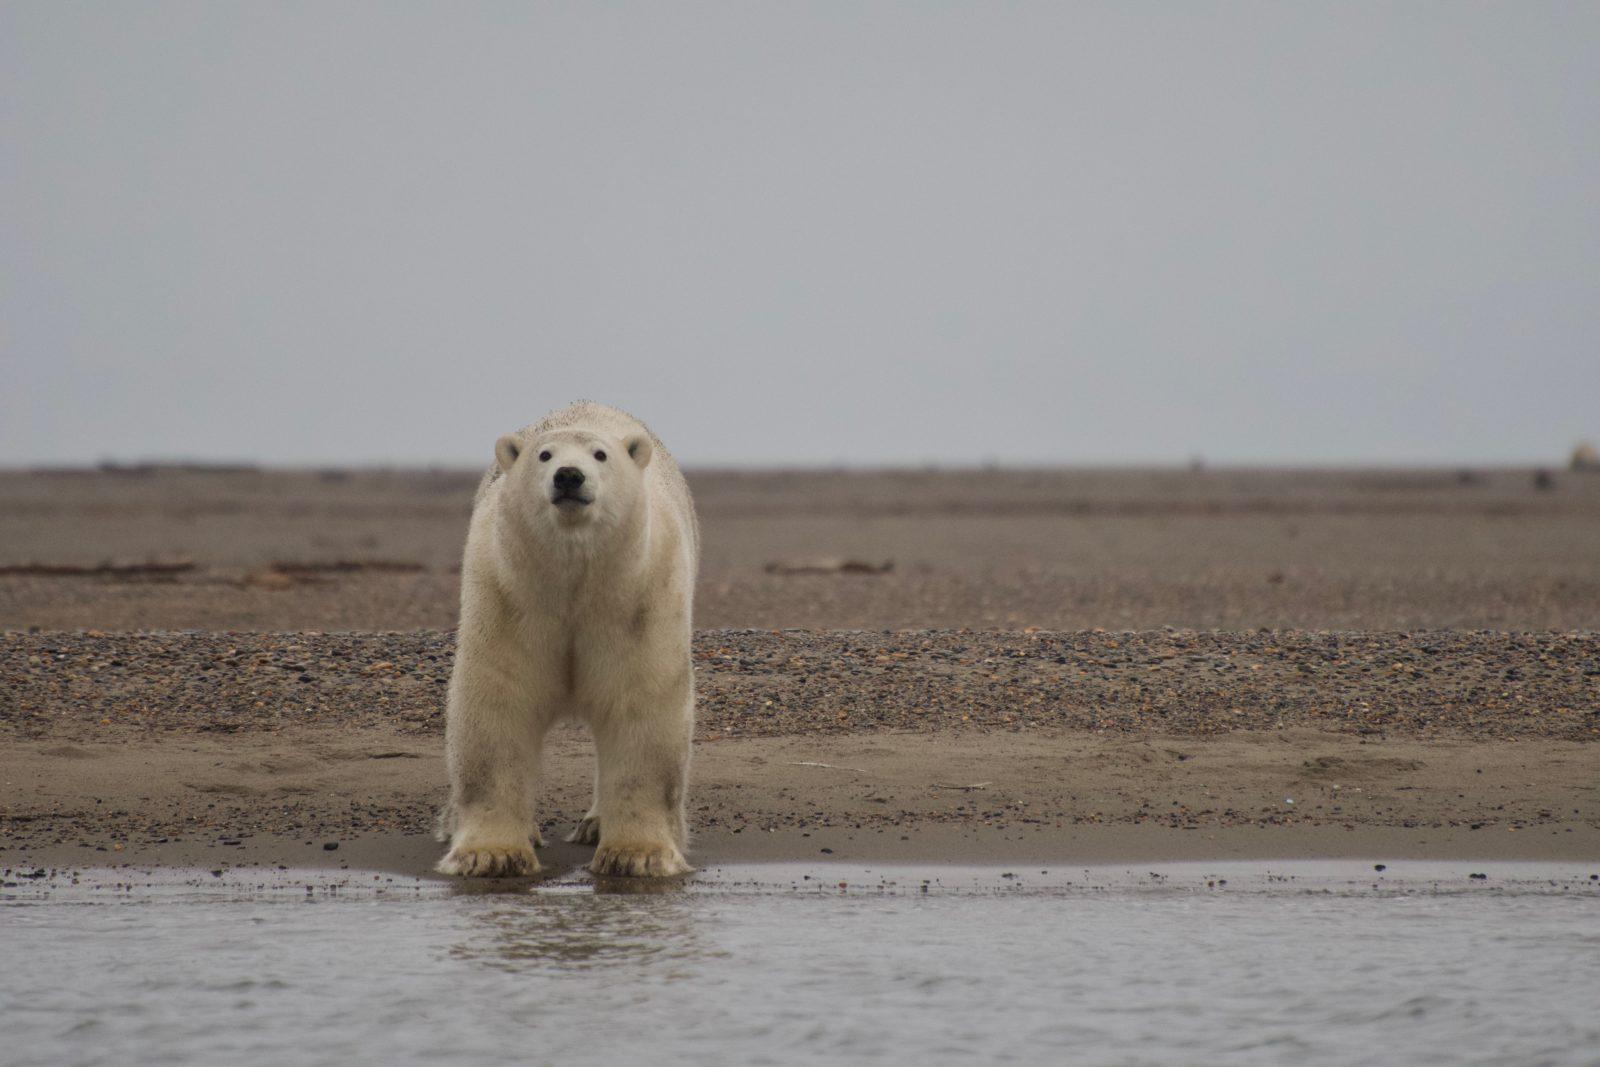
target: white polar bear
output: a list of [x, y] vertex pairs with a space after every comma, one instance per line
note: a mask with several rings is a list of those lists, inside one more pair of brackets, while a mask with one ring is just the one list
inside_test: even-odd
[[451, 844], [437, 869], [444, 874], [475, 876], [527, 875], [540, 869], [531, 844], [539, 843], [533, 795], [542, 742], [550, 724], [567, 715], [590, 723], [598, 749], [594, 804], [567, 841], [599, 844], [590, 867], [596, 874], [668, 876], [687, 873], [685, 795], [693, 720], [691, 609], [698, 562], [698, 527], [689, 490], [673, 458], [644, 425], [617, 409], [582, 400], [496, 442], [497, 464], [486, 473], [477, 493], [464, 554], [457, 654], [448, 694], [446, 745], [452, 797], [440, 823]]

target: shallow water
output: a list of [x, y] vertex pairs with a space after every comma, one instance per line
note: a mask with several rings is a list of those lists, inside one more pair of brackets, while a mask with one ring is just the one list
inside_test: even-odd
[[581, 875], [508, 892], [457, 892], [435, 883], [368, 874], [230, 871], [225, 874], [22, 878], [0, 893], [0, 1058], [8, 1062], [417, 1062], [447, 1057], [596, 1062], [631, 1056], [718, 1062], [1018, 1060], [1110, 1063], [1277, 1062], [1600, 1063], [1600, 890], [1587, 869], [1498, 865], [1382, 873], [1346, 863], [1168, 867], [1080, 871], [754, 867], [717, 872], [665, 894], [605, 893]]

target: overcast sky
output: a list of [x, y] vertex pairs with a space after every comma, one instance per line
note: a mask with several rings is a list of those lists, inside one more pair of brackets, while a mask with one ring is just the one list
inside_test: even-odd
[[688, 463], [911, 463], [1316, 462], [1557, 462], [1580, 436], [1600, 436], [1600, 3], [754, 3], [2, 3], [0, 16], [0, 464], [187, 457], [275, 462], [487, 462], [496, 436], [578, 396], [613, 402], [645, 418]]

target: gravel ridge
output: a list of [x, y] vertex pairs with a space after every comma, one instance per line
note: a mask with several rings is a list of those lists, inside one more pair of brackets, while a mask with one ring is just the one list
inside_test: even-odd
[[[701, 630], [694, 637], [699, 736], [705, 738], [903, 731], [1060, 729], [1203, 735], [1297, 727], [1386, 736], [1600, 741], [1600, 634], [1589, 632], [1036, 631], [899, 631]], [[90, 630], [0, 634], [0, 730], [21, 737], [97, 737], [116, 730], [231, 732], [272, 730], [291, 725], [386, 726], [423, 734], [440, 732], [455, 635], [451, 631], [292, 633], [172, 631], [111, 633]]]

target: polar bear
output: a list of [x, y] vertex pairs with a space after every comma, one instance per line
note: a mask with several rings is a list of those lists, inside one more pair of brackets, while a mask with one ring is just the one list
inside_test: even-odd
[[687, 873], [685, 799], [693, 719], [691, 612], [700, 540], [691, 495], [675, 461], [647, 427], [618, 409], [582, 400], [500, 440], [476, 496], [463, 558], [458, 650], [448, 692], [446, 745], [452, 797], [439, 822], [450, 848], [437, 867], [442, 874], [509, 877], [537, 872], [534, 789], [542, 742], [549, 725], [565, 716], [588, 722], [596, 739], [597, 767], [593, 805], [567, 840], [598, 845], [590, 868], [599, 875], [668, 876]]

